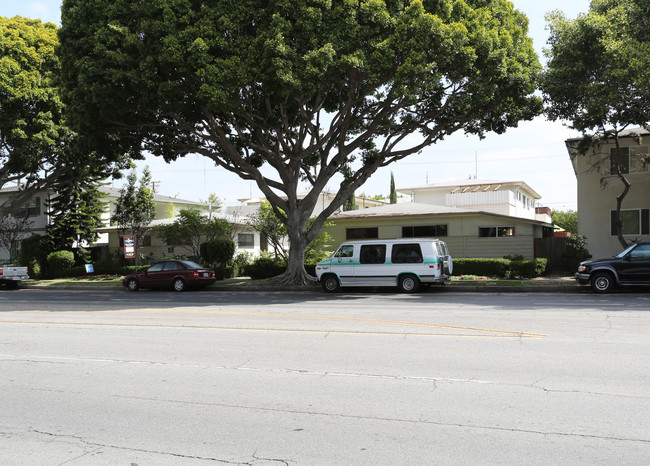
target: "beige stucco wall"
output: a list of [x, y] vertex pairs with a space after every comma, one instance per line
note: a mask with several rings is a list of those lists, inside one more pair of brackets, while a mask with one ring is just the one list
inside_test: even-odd
[[[332, 251], [346, 240], [346, 228], [377, 227], [379, 239], [401, 238], [403, 226], [436, 225], [448, 224], [448, 236], [439, 238], [447, 243], [452, 257], [465, 258], [499, 258], [510, 255], [520, 254], [529, 259], [534, 258], [534, 237], [541, 237], [541, 228], [537, 228], [532, 224], [523, 222], [508, 218], [500, 218], [479, 214], [468, 216], [429, 216], [407, 217], [363, 218], [333, 220], [333, 225], [325, 229], [333, 238]], [[490, 227], [493, 226], [515, 226], [515, 237], [493, 238], [479, 238], [478, 233], [479, 227]]]
[[[574, 168], [577, 176], [578, 216], [578, 233], [587, 237], [587, 248], [593, 257], [609, 257], [621, 251], [622, 247], [616, 235], [611, 235], [610, 226], [610, 212], [616, 209], [616, 198], [623, 192], [624, 186], [618, 177], [609, 175], [609, 162], [607, 158], [611, 145], [604, 145], [594, 149], [585, 155], [576, 155], [573, 159]], [[631, 173], [624, 175], [631, 185], [630, 190], [623, 202], [622, 209], [650, 209], [650, 173]], [[620, 147], [630, 147], [639, 145], [634, 138], [622, 138]], [[650, 235], [628, 235], [624, 237], [629, 241], [639, 240], [650, 241]], [[646, 139], [643, 144], [648, 145], [650, 140]], [[606, 182], [605, 186], [601, 186], [601, 180]]]
[[[137, 250], [138, 254], [143, 254], [151, 258], [155, 261], [171, 257], [187, 257], [192, 255], [191, 247], [183, 245], [169, 245], [163, 240], [159, 238], [155, 232], [151, 231], [146, 236], [151, 236], [151, 246], [137, 246]], [[248, 227], [234, 225], [232, 229], [232, 238], [236, 245], [235, 256], [245, 252], [259, 257], [261, 244], [260, 233]], [[110, 253], [113, 254], [119, 249], [120, 253], [124, 253], [120, 246], [120, 233], [114, 230], [108, 234], [109, 240], [108, 245]], [[237, 243], [238, 233], [252, 233], [254, 236], [254, 247], [240, 247]], [[169, 248], [174, 248], [171, 252]]]
[[[526, 218], [527, 219], [535, 219], [535, 200], [528, 191], [514, 190], [467, 192], [455, 192], [451, 193], [447, 190], [443, 190], [439, 189], [421, 189], [413, 191], [414, 198], [414, 202], [428, 204], [471, 208], [469, 209], [491, 212], [502, 215]], [[528, 202], [524, 203], [522, 196], [526, 196]], [[516, 199], [518, 191], [521, 199]]]

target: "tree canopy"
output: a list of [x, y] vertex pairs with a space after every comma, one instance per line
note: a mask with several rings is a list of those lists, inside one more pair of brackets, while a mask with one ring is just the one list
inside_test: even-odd
[[[63, 117], [63, 105], [54, 83], [58, 67], [58, 61], [55, 51], [57, 43], [57, 27], [53, 24], [19, 17], [9, 18], [0, 17], [0, 189], [8, 183], [21, 183], [25, 195], [14, 202], [21, 203], [31, 197], [30, 188], [40, 188], [45, 171], [49, 171], [49, 179], [55, 178], [56, 164], [61, 153], [60, 148], [68, 133]], [[0, 217], [4, 216], [12, 205], [0, 206]]]
[[[400, 1], [303, 0], [180, 2], [174, 0], [110, 1], [64, 0], [62, 9], [61, 52], [65, 97], [81, 137], [107, 157], [123, 151], [137, 158], [146, 150], [169, 161], [191, 153], [201, 154], [244, 179], [255, 181], [279, 218], [286, 224], [291, 245], [287, 280], [294, 282], [306, 279], [303, 266], [304, 250], [328, 217], [379, 168], [403, 158], [459, 130], [481, 136], [490, 131], [499, 133], [541, 113], [541, 100], [533, 95], [540, 67], [527, 32], [528, 20], [507, 0], [426, 0]], [[329, 181], [346, 171], [334, 201], [306, 227], [319, 196]], [[311, 186], [305, 196], [299, 190], [301, 181]]]
[[199, 210], [191, 209], [181, 209], [177, 217], [173, 223], [164, 225], [160, 225], [156, 227], [157, 233], [160, 238], [165, 240], [168, 245], [177, 245], [189, 251], [191, 255], [196, 261], [201, 255], [201, 244], [211, 241], [216, 238], [223, 237], [229, 237], [231, 233], [232, 227], [228, 221], [222, 218], [204, 216]]
[[[80, 146], [75, 134], [66, 124], [65, 109], [58, 84], [59, 69], [57, 27], [53, 24], [16, 16], [12, 18], [0, 17], [0, 188], [14, 184], [19, 186], [16, 194], [0, 205], [0, 217], [29, 200], [36, 192], [63, 184], [70, 179], [68, 171], [71, 167], [81, 167], [93, 176], [105, 177], [114, 174], [112, 163], [102, 158], [99, 154]], [[116, 153], [111, 155], [111, 161], [123, 162], [122, 154]]]
[[52, 251], [77, 249], [77, 257], [84, 257], [85, 247], [91, 245], [99, 236], [96, 229], [103, 226], [102, 214], [108, 205], [102, 200], [105, 196], [99, 189], [102, 180], [95, 179], [90, 172], [82, 167], [68, 167], [66, 179], [55, 183], [53, 187], [56, 193], [49, 203], [49, 210], [50, 222], [47, 227], [47, 234], [50, 247]]
[[551, 214], [552, 221], [554, 225], [559, 227], [570, 233], [574, 234], [578, 234], [578, 212], [571, 210], [563, 211], [553, 210]]
[[569, 20], [560, 12], [554, 12], [547, 17], [550, 28], [549, 48], [546, 52], [548, 59], [548, 66], [542, 81], [547, 113], [552, 119], [564, 119], [569, 121], [572, 127], [584, 132], [604, 132], [633, 124], [642, 125], [650, 120], [650, 12], [650, 3], [646, 0], [596, 0], [591, 3], [589, 12], [578, 16], [575, 20]]
[[630, 125], [646, 125], [650, 119], [650, 16], [650, 2], [646, 0], [593, 0], [589, 12], [578, 16], [575, 20], [569, 20], [560, 12], [551, 13], [548, 18], [551, 33], [547, 52], [548, 66], [542, 80], [547, 115], [552, 119], [567, 119], [572, 127], [583, 132], [585, 138], [576, 148], [577, 153], [585, 153], [588, 149], [596, 147], [600, 141], [614, 141], [615, 149], [603, 157], [593, 168], [603, 175], [601, 183], [607, 185], [607, 177], [613, 177], [621, 181], [623, 188], [617, 199], [616, 217], [617, 235], [621, 244], [627, 246], [627, 241], [623, 236], [621, 228], [621, 205], [632, 186], [622, 170], [610, 170], [613, 154], [619, 154], [619, 134]]
[[145, 167], [142, 172], [142, 176], [138, 184], [137, 175], [134, 168], [127, 177], [127, 182], [120, 191], [120, 194], [115, 204], [115, 209], [110, 223], [116, 224], [122, 231], [122, 234], [130, 233], [135, 236], [136, 243], [136, 247], [139, 247], [141, 239], [149, 229], [149, 224], [155, 217], [155, 205], [154, 194], [151, 186], [151, 175], [148, 167]]

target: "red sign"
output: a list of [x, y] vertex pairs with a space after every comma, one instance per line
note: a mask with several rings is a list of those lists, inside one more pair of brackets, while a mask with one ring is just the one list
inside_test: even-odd
[[124, 236], [123, 241], [124, 239], [124, 257], [128, 259], [132, 259], [136, 257], [135, 246], [135, 236]]

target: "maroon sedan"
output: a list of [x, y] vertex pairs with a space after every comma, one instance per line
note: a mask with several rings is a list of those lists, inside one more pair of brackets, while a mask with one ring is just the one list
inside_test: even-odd
[[168, 260], [153, 264], [145, 271], [127, 275], [123, 280], [123, 286], [130, 291], [136, 291], [140, 288], [172, 288], [176, 291], [180, 292], [185, 290], [189, 287], [203, 287], [211, 284], [216, 281], [214, 270], [202, 267], [195, 262], [183, 260]]

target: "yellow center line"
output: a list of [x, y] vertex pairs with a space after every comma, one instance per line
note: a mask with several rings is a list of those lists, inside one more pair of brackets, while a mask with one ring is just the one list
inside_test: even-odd
[[74, 322], [64, 321], [60, 322], [50, 321], [0, 321], [0, 325], [6, 324], [23, 325], [79, 326], [102, 327], [143, 328], [176, 329], [201, 330], [237, 331], [258, 332], [295, 333], [302, 334], [330, 334], [353, 335], [383, 336], [436, 337], [471, 338], [499, 338], [503, 339], [516, 338], [543, 338], [540, 337], [516, 334], [509, 335], [493, 334], [482, 334], [442, 333], [402, 332], [374, 331], [338, 330], [296, 329], [235, 327], [180, 325], [176, 326], [170, 325], [143, 324]]
[[[442, 329], [467, 331], [471, 332], [488, 333], [513, 337], [546, 338], [549, 334], [503, 330], [487, 328], [461, 326], [416, 322], [396, 321], [377, 319], [331, 316], [298, 315], [292, 314], [257, 312], [189, 309], [137, 308], [127, 310], [136, 311], [166, 313], [184, 313], [262, 317], [320, 320], [331, 321], [356, 322], [378, 324]], [[0, 306], [0, 308], [12, 308], [31, 309], [36, 311], [41, 310], [53, 309], [62, 310], [106, 310], [119, 311], [119, 309], [104, 307], [81, 307], [77, 308], [69, 307], [44, 306], [40, 309], [36, 309], [32, 306]]]

